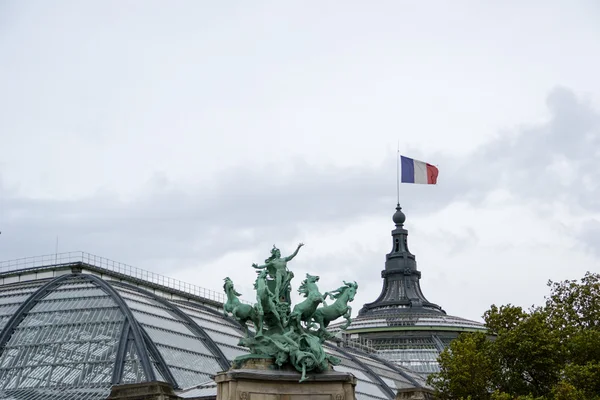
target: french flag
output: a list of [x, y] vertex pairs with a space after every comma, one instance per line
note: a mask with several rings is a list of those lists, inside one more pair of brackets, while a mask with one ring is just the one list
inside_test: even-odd
[[409, 158], [407, 157], [401, 156], [401, 168], [402, 172], [401, 177], [401, 182], [405, 183], [426, 184], [436, 184], [439, 171], [436, 167], [431, 164]]

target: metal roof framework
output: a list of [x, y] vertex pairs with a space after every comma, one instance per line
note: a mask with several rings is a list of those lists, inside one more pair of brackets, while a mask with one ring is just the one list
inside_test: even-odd
[[[20, 393], [35, 399], [65, 399], [79, 391], [84, 399], [100, 399], [103, 391], [115, 384], [134, 382], [122, 379], [130, 369], [132, 351], [138, 355], [140, 374], [136, 377], [142, 381], [163, 380], [180, 389], [189, 390], [195, 386], [199, 375], [191, 376], [182, 380], [173, 359], [186, 349], [184, 343], [168, 342], [178, 334], [184, 340], [194, 340], [201, 347], [189, 350], [201, 357], [204, 353], [212, 366], [204, 365], [201, 375], [208, 379], [217, 371], [229, 368], [230, 362], [236, 355], [230, 347], [247, 331], [235, 321], [219, 312], [212, 301], [201, 303], [194, 297], [183, 296], [177, 288], [171, 293], [153, 283], [147, 287], [136, 277], [130, 278], [122, 274], [88, 267], [87, 263], [70, 263], [66, 265], [37, 266], [34, 270], [21, 269], [1, 273], [3, 285], [10, 285], [0, 293], [0, 309], [4, 307], [0, 317], [0, 360], [6, 351], [16, 352], [21, 345], [15, 338], [27, 331], [56, 330], [56, 323], [66, 332], [70, 329], [75, 331], [82, 320], [80, 314], [91, 314], [94, 310], [110, 311], [114, 318], [104, 318], [112, 324], [110, 347], [105, 346], [100, 349], [112, 357], [111, 361], [104, 358], [103, 362], [112, 369], [108, 373], [104, 373], [96, 383], [80, 380], [80, 385], [59, 382], [49, 373], [41, 386], [22, 386], [18, 382], [8, 387], [0, 387], [0, 395], [4, 389], [16, 395]], [[327, 344], [328, 348], [351, 360], [350, 368], [359, 368], [364, 375], [357, 387], [357, 398], [394, 399], [396, 387], [384, 378], [380, 377], [377, 365], [385, 365], [407, 384], [424, 388], [424, 381], [404, 373], [402, 368], [378, 361], [369, 362], [368, 355]], [[93, 380], [96, 373], [97, 361], [87, 359], [72, 369]], [[45, 346], [47, 342], [41, 341], [39, 335], [31, 338], [25, 347]], [[67, 354], [58, 358], [63, 364], [51, 365], [52, 371], [72, 363]], [[79, 347], [86, 346], [86, 338], [75, 332], [76, 342], [65, 340]], [[161, 342], [156, 336], [162, 332], [172, 335]], [[60, 318], [69, 312], [72, 317], [57, 320], [51, 313], [57, 313]], [[30, 371], [17, 364], [24, 376]], [[5, 280], [17, 272], [18, 279]], [[67, 308], [75, 302], [82, 303], [72, 309]], [[30, 359], [27, 365], [35, 365], [36, 360]], [[104, 323], [98, 319], [91, 322], [98, 325]], [[2, 305], [9, 303], [12, 312]], [[56, 335], [60, 344], [66, 341]], [[52, 357], [46, 357], [44, 362], [51, 362]], [[40, 319], [45, 325], [37, 327]], [[227, 332], [231, 339], [223, 338]]]
[[[2, 354], [8, 341], [12, 336], [15, 330], [32, 308], [42, 299], [63, 283], [73, 280], [90, 282], [102, 290], [115, 301], [125, 318], [121, 335], [121, 339], [131, 337], [139, 355], [142, 368], [149, 380], [156, 380], [156, 376], [153, 370], [149, 354], [153, 355], [158, 362], [160, 371], [169, 382], [176, 387], [177, 383], [170, 373], [162, 357], [153, 344], [151, 340], [145, 340], [143, 329], [133, 316], [130, 309], [117, 292], [107, 283], [96, 276], [83, 274], [70, 274], [56, 277], [40, 288], [23, 303], [11, 318], [0, 335], [0, 355]], [[125, 351], [127, 340], [120, 340], [119, 347], [112, 376], [112, 384], [120, 384]]]
[[226, 357], [218, 346], [210, 337], [202, 327], [191, 318], [172, 303], [150, 292], [138, 288], [134, 286], [119, 282], [118, 284], [147, 295], [151, 295], [153, 299], [172, 311], [177, 317], [186, 322], [199, 339], [203, 341], [217, 359], [222, 369], [225, 370], [229, 368], [230, 364]]

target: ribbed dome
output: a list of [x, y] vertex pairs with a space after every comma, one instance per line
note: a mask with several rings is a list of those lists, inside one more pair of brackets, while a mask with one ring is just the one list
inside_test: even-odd
[[382, 292], [375, 301], [365, 304], [345, 332], [340, 332], [341, 323], [334, 324], [329, 328], [340, 335], [347, 344], [359, 346], [399, 366], [407, 367], [417, 372], [426, 374], [439, 371], [438, 356], [445, 347], [462, 332], [476, 331], [485, 332], [485, 327], [481, 323], [449, 315], [438, 305], [427, 300], [422, 291], [420, 283], [421, 273], [417, 268], [416, 257], [408, 250], [408, 230], [403, 226], [406, 217], [398, 203], [392, 219], [396, 226], [392, 231], [392, 251], [386, 255], [385, 269], [380, 273], [383, 279]]

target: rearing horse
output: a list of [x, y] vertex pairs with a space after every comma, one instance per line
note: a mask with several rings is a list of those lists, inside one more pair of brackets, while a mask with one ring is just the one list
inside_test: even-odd
[[236, 320], [246, 328], [247, 335], [249, 331], [246, 324], [248, 320], [252, 321], [255, 326], [258, 327], [258, 318], [255, 309], [250, 305], [241, 303], [238, 297], [242, 295], [236, 291], [232, 280], [228, 276], [224, 280], [225, 282], [223, 287], [227, 297], [227, 301], [224, 305], [224, 313], [227, 317], [229, 312]]
[[351, 322], [350, 316], [352, 308], [347, 304], [353, 300], [358, 288], [358, 284], [355, 282], [350, 282], [350, 283], [343, 281], [346, 285], [326, 294], [336, 301], [331, 305], [318, 308], [313, 315], [313, 321], [319, 324], [319, 332], [325, 331], [330, 322], [342, 316], [347, 320], [346, 324], [341, 328], [342, 330], [347, 328]]
[[298, 290], [298, 292], [306, 297], [306, 300], [296, 305], [290, 315], [290, 320], [295, 324], [295, 328], [301, 333], [301, 326], [300, 322], [303, 321], [309, 323], [319, 304], [322, 303], [327, 296], [327, 292], [324, 296], [321, 294], [316, 284], [319, 279], [319, 276], [313, 276], [307, 273], [306, 278], [301, 284]]

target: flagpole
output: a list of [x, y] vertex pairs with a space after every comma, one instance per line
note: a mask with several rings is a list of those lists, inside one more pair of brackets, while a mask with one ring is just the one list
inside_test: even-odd
[[400, 171], [400, 162], [399, 145], [399, 141], [398, 139], [397, 158], [397, 204], [399, 207], [399, 191], [400, 175], [399, 177]]

